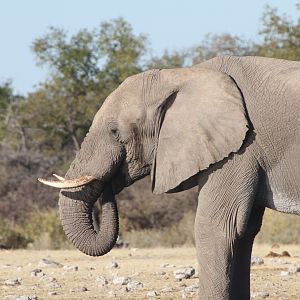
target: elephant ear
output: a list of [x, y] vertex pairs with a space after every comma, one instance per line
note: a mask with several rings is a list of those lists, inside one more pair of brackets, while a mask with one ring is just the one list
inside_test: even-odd
[[[161, 125], [158, 143], [156, 149], [152, 171], [152, 189], [155, 194], [182, 190], [182, 185], [186, 184], [188, 179], [203, 170], [207, 169], [210, 165], [222, 160], [233, 152], [237, 152], [243, 143], [248, 127], [248, 123], [242, 96], [235, 82], [226, 74], [208, 69], [190, 68], [191, 75], [185, 70], [182, 77], [186, 78], [176, 91], [169, 98], [169, 103], [165, 100], [166, 107], [164, 118]], [[169, 76], [177, 80], [181, 75], [174, 76], [174, 73]], [[173, 71], [182, 72], [178, 69]]]

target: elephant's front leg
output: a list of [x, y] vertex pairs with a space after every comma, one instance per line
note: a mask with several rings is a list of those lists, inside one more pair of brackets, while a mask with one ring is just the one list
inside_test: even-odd
[[[198, 206], [195, 227], [195, 235], [197, 252], [199, 267], [199, 298], [204, 300], [249, 300], [249, 289], [243, 293], [232, 292], [239, 286], [233, 284], [234, 274], [236, 264], [235, 259], [241, 259], [243, 254], [236, 255], [238, 241], [245, 233], [253, 204], [258, 180], [258, 165], [253, 157], [244, 153], [243, 155], [235, 155], [230, 159], [220, 164], [215, 165], [212, 170], [201, 176], [199, 184], [201, 188], [199, 195]], [[247, 280], [247, 272], [241, 275], [240, 280]], [[250, 260], [249, 256], [245, 255], [245, 260]], [[245, 295], [236, 299], [235, 295]], [[245, 266], [250, 265], [246, 261]]]
[[221, 230], [205, 218], [197, 217], [196, 222], [195, 234], [197, 253], [199, 268], [199, 299], [204, 300], [226, 300], [230, 299], [231, 278], [233, 269], [233, 246], [234, 242], [232, 239], [228, 239]]

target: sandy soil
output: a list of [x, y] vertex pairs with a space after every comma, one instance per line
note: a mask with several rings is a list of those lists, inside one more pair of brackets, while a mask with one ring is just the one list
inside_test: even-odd
[[[174, 249], [115, 249], [105, 256], [98, 258], [89, 257], [76, 250], [44, 251], [18, 250], [13, 251], [5, 250], [0, 251], [0, 299], [14, 299], [23, 295], [31, 296], [35, 295], [39, 299], [147, 299], [148, 291], [154, 291], [158, 294], [155, 299], [196, 299], [196, 293], [187, 291], [187, 287], [197, 284], [198, 279], [193, 277], [179, 281], [174, 278], [173, 272], [183, 266], [197, 266], [194, 248], [176, 248]], [[293, 300], [300, 299], [300, 273], [282, 276], [281, 272], [285, 272], [290, 264], [296, 264], [300, 267], [300, 246], [291, 245], [273, 249], [269, 246], [256, 245], [253, 254], [264, 259], [264, 264], [252, 267], [252, 292], [269, 292], [267, 299]], [[137, 284], [137, 289], [127, 291], [126, 285], [120, 286], [113, 284], [113, 279], [117, 276], [125, 276], [130, 277], [132, 281], [142, 282], [143, 286]], [[272, 251], [279, 253], [285, 250], [290, 253], [292, 257], [265, 258], [266, 254]], [[40, 261], [44, 258], [49, 258], [61, 264], [61, 266], [40, 266]], [[108, 284], [104, 286], [99, 285], [96, 281], [97, 276], [103, 276], [108, 280]], [[19, 279], [21, 283], [16, 285], [6, 285], [8, 279]], [[38, 268], [42, 269], [42, 273], [32, 276], [31, 271]], [[63, 266], [78, 266], [78, 271], [73, 269], [67, 270]], [[117, 262], [120, 266], [115, 269], [111, 266], [112, 262]], [[80, 291], [84, 286], [88, 291]], [[163, 268], [161, 264], [170, 264]]]

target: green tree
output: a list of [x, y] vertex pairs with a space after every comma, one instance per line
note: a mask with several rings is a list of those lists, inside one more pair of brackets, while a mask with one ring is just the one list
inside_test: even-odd
[[200, 44], [192, 50], [192, 60], [193, 64], [196, 64], [212, 58], [219, 55], [235, 55], [239, 56], [252, 54], [253, 50], [252, 42], [245, 40], [240, 37], [232, 35], [227, 33], [219, 34], [214, 34], [208, 33], [205, 37]]
[[114, 89], [128, 77], [139, 72], [143, 71], [143, 67], [141, 61], [143, 57], [147, 52], [147, 38], [144, 34], [134, 35], [131, 25], [122, 18], [118, 18], [110, 21], [101, 23], [98, 41], [100, 53], [105, 60], [102, 70], [99, 74], [99, 78], [103, 88], [109, 92], [110, 92]]
[[[285, 14], [281, 15], [278, 13], [278, 9], [267, 6], [263, 15], [262, 20], [262, 29], [259, 34], [263, 37], [263, 43], [256, 45], [256, 55], [278, 58], [293, 60], [300, 60], [300, 19], [295, 21]], [[299, 3], [297, 7], [299, 11]]]
[[175, 68], [183, 67], [187, 65], [187, 62], [186, 62], [189, 57], [189, 56], [187, 52], [183, 52], [175, 51], [171, 53], [167, 50], [165, 50], [162, 56], [156, 56], [151, 59], [147, 66], [147, 68], [152, 69]]
[[8, 81], [0, 85], [0, 142], [4, 137], [6, 132], [7, 118], [8, 111], [10, 106], [13, 101], [14, 96], [13, 95], [13, 91], [11, 85], [12, 84]]
[[43, 83], [37, 91], [28, 96], [28, 100], [22, 104], [22, 123], [24, 127], [31, 129], [31, 133], [35, 135], [35, 140], [49, 150], [63, 147], [72, 144], [75, 150], [79, 150], [80, 144], [91, 123], [94, 114], [101, 105], [108, 94], [126, 78], [142, 70], [141, 59], [146, 51], [146, 37], [142, 35], [134, 35], [132, 28], [124, 19], [120, 18], [107, 22], [103, 22], [98, 28], [91, 30], [84, 29], [71, 36], [62, 29], [51, 27], [48, 33], [34, 41], [32, 49], [36, 56], [38, 65], [49, 67], [49, 76], [47, 82]]

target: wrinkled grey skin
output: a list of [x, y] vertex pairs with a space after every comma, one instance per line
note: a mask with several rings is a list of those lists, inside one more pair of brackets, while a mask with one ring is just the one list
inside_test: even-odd
[[[137, 180], [151, 173], [154, 193], [175, 192], [199, 185], [199, 195], [195, 226], [195, 235], [199, 267], [200, 289], [199, 298], [207, 300], [236, 299], [240, 300], [249, 299], [250, 260], [253, 240], [260, 229], [265, 206], [281, 212], [300, 214], [300, 63], [256, 57], [218, 57], [192, 68], [147, 71], [129, 78], [109, 96], [97, 114], [76, 158], [67, 173], [66, 178], [75, 178], [85, 175], [95, 176], [97, 180], [83, 187], [61, 190], [59, 203], [61, 219], [65, 232], [78, 249], [89, 255], [103, 255], [113, 247], [118, 233], [118, 215], [114, 195]], [[92, 224], [91, 209], [98, 196], [102, 204], [102, 215], [99, 233], [95, 231]]]

